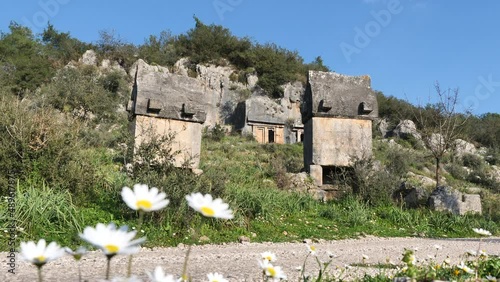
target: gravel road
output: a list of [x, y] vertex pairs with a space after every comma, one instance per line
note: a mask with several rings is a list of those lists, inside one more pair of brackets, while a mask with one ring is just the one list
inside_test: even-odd
[[[365, 238], [334, 241], [321, 241], [313, 244], [317, 249], [317, 256], [322, 261], [330, 260], [329, 256], [333, 254], [332, 263], [328, 270], [334, 275], [339, 275], [340, 271], [350, 264], [361, 263], [363, 254], [369, 257], [365, 262], [370, 264], [385, 263], [388, 258], [399, 265], [404, 248], [417, 249], [416, 254], [418, 260], [427, 259], [428, 255], [437, 255], [436, 261], [442, 262], [448, 255], [453, 263], [457, 263], [462, 260], [465, 252], [469, 250], [477, 250], [481, 242], [481, 249], [492, 255], [500, 255], [500, 238], [491, 237], [480, 240], [476, 238], [472, 239], [383, 238], [370, 237]], [[277, 257], [276, 266], [281, 266], [288, 277], [288, 281], [297, 281], [301, 271], [296, 269], [302, 265], [307, 254], [307, 245], [303, 243], [250, 243], [240, 244], [233, 243], [222, 245], [212, 245], [192, 246], [189, 260], [188, 271], [194, 281], [207, 281], [206, 274], [210, 272], [222, 273], [229, 281], [261, 281], [261, 273], [258, 267], [258, 260], [262, 252], [269, 251], [274, 252]], [[148, 281], [145, 271], [151, 271], [158, 265], [163, 266], [167, 273], [178, 274], [182, 273], [182, 266], [188, 246], [182, 246], [171, 248], [164, 248], [144, 249], [133, 258], [133, 273], [143, 280]], [[71, 257], [64, 257], [49, 263], [43, 267], [44, 281], [78, 281], [78, 270], [77, 265]], [[100, 252], [90, 252], [81, 260], [81, 270], [84, 281], [101, 281], [105, 273], [105, 256]], [[22, 261], [17, 256], [15, 275], [9, 274], [6, 262], [7, 253], [1, 253], [2, 261], [2, 272], [0, 276], [0, 281], [36, 281], [37, 277], [36, 268]], [[128, 257], [118, 256], [111, 261], [111, 271], [113, 276], [125, 276]], [[342, 274], [345, 279], [362, 276], [366, 272], [373, 274], [379, 271], [373, 268], [361, 267], [353, 267]], [[314, 274], [317, 269], [317, 264], [314, 258], [308, 257], [306, 267], [306, 273]], [[441, 246], [442, 250], [436, 251], [435, 245]]]

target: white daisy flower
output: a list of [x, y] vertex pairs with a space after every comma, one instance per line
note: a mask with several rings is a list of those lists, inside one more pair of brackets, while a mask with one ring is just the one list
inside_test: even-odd
[[478, 234], [482, 236], [490, 236], [492, 235], [491, 232], [488, 231], [484, 229], [480, 228], [473, 228], [473, 231]]
[[307, 249], [310, 254], [314, 256], [316, 254], [316, 250], [317, 251], [315, 246], [313, 245], [307, 245]]
[[463, 261], [458, 265], [457, 264], [457, 268], [461, 269], [462, 270], [467, 273], [472, 274], [476, 273], [475, 272], [475, 271], [466, 265], [465, 265]]
[[275, 262], [276, 260], [276, 255], [274, 253], [267, 251], [263, 253], [261, 253], [261, 256], [263, 260], [267, 260], [269, 262]]
[[157, 266], [154, 271], [153, 273], [149, 272], [146, 273], [151, 281], [152, 282], [176, 282], [180, 280], [175, 279], [173, 275], [169, 274], [166, 275], [163, 270], [161, 266]]
[[222, 199], [218, 198], [214, 200], [210, 194], [203, 195], [200, 193], [193, 193], [186, 196], [186, 200], [188, 201], [188, 205], [195, 210], [199, 212], [206, 217], [212, 217], [224, 219], [231, 219], [234, 217], [231, 210], [228, 204], [223, 202]]
[[65, 247], [64, 250], [67, 254], [71, 255], [76, 261], [80, 260], [83, 255], [87, 253], [87, 249], [85, 247], [81, 246], [79, 248], [74, 251], [69, 248], [70, 247]]
[[485, 277], [487, 281], [497, 281], [496, 277], [494, 276], [486, 275], [486, 277]]
[[264, 272], [267, 277], [271, 278], [275, 281], [280, 281], [278, 280], [286, 279], [286, 276], [282, 270], [281, 267], [277, 266], [273, 266], [271, 263], [266, 260], [263, 260], [259, 262], [261, 268]]
[[64, 255], [64, 249], [59, 246], [56, 242], [51, 242], [47, 247], [45, 239], [40, 239], [36, 245], [34, 241], [25, 242], [21, 242], [20, 245], [21, 251], [20, 249], [21, 256], [23, 259], [37, 266], [37, 267], [41, 267], [45, 264], [58, 258]]
[[112, 256], [118, 254], [133, 254], [138, 252], [140, 248], [139, 244], [143, 243], [147, 239], [144, 237], [135, 240], [131, 240], [136, 236], [136, 231], [128, 232], [126, 226], [121, 227], [120, 229], [116, 229], [116, 226], [112, 223], [107, 226], [101, 223], [97, 223], [96, 228], [90, 227], [86, 227], [81, 235], [79, 234], [80, 238], [89, 243], [101, 249], [108, 256]]
[[149, 189], [147, 185], [143, 184], [134, 184], [133, 191], [128, 187], [123, 187], [121, 194], [123, 200], [131, 209], [135, 210], [139, 210], [147, 212], [159, 210], [165, 207], [169, 204], [169, 200], [166, 198], [166, 194], [163, 192], [159, 192], [158, 188], [154, 187]]
[[449, 256], [447, 256], [447, 258], [442, 262], [447, 265], [451, 265], [451, 261]]
[[210, 273], [206, 275], [208, 276], [207, 277], [209, 282], [228, 282], [228, 280], [224, 278], [222, 274], [216, 273]]

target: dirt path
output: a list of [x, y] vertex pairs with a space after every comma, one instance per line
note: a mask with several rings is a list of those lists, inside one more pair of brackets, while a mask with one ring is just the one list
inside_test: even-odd
[[[206, 274], [210, 272], [220, 272], [231, 281], [259, 281], [261, 273], [258, 267], [258, 258], [263, 251], [270, 251], [276, 253], [278, 261], [274, 265], [281, 266], [287, 275], [289, 281], [297, 281], [300, 273], [296, 268], [302, 265], [307, 254], [306, 244], [302, 243], [251, 243], [247, 244], [236, 244], [192, 246], [188, 269], [193, 281], [206, 281]], [[467, 250], [477, 250], [479, 245], [479, 239], [434, 239], [412, 238], [385, 238], [368, 237], [354, 240], [326, 241], [312, 244], [318, 249], [318, 257], [323, 261], [329, 260], [329, 251], [335, 255], [329, 271], [337, 275], [346, 265], [361, 262], [363, 254], [368, 256], [367, 263], [385, 263], [388, 258], [399, 265], [404, 248], [417, 249], [417, 259], [425, 259], [430, 255], [434, 256], [436, 252], [434, 245], [439, 245], [443, 248], [437, 252], [437, 261], [442, 262], [448, 254], [452, 262], [457, 263]], [[152, 271], [156, 265], [162, 265], [168, 273], [180, 274], [187, 247], [167, 248], [144, 249], [134, 257], [133, 272], [143, 280], [148, 281], [143, 270]], [[65, 257], [48, 264], [43, 269], [44, 281], [78, 281], [77, 268], [71, 257]], [[81, 266], [83, 278], [89, 281], [99, 281], [103, 279], [105, 270], [105, 256], [100, 252], [92, 252], [82, 259]], [[17, 257], [15, 276], [7, 272], [6, 253], [1, 253], [2, 263], [0, 281], [36, 281], [36, 268], [21, 261]], [[481, 241], [481, 249], [492, 255], [500, 255], [500, 238], [488, 238]], [[126, 270], [127, 257], [119, 256], [112, 259], [112, 276], [125, 276]], [[353, 267], [348, 272], [354, 276], [362, 276], [364, 272], [377, 273], [375, 269]], [[309, 256], [307, 261], [306, 272], [314, 274], [317, 267], [315, 260]], [[344, 274], [344, 278], [350, 279]]]

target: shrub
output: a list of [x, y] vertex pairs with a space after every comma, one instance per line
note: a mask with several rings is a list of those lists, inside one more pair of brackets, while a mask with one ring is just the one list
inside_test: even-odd
[[481, 167], [484, 163], [483, 159], [479, 156], [474, 154], [472, 154], [467, 153], [462, 156], [462, 161], [464, 166], [474, 169], [480, 169]]
[[456, 179], [461, 180], [465, 180], [468, 176], [468, 171], [460, 165], [455, 163], [450, 163], [445, 167], [446, 169], [450, 174], [452, 176]]

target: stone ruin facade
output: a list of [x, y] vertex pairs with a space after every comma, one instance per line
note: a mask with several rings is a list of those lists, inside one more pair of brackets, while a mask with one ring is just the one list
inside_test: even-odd
[[290, 83], [284, 86], [284, 97], [277, 99], [270, 99], [265, 92], [256, 91], [251, 97], [244, 101], [239, 103], [234, 114], [240, 118], [234, 124], [236, 130], [246, 134], [253, 135], [256, 141], [263, 144], [267, 143], [290, 144], [302, 142], [304, 130], [304, 127], [301, 121], [301, 99], [303, 95], [304, 89], [300, 82]]
[[321, 186], [329, 182], [329, 176], [337, 167], [351, 167], [355, 161], [370, 158], [372, 154], [372, 122], [378, 115], [378, 106], [375, 92], [371, 88], [371, 81], [369, 76], [349, 76], [333, 73], [314, 71], [309, 71], [308, 80], [304, 97], [302, 119], [304, 126], [304, 165], [306, 170], [314, 180], [316, 185]]
[[160, 67], [150, 66], [140, 59], [132, 68], [131, 76], [135, 78], [131, 97], [127, 109], [132, 117], [131, 125], [134, 138], [134, 154], [142, 143], [150, 141], [153, 136], [164, 136], [169, 134], [173, 136], [172, 150], [179, 153], [174, 155], [174, 163], [175, 167], [186, 167], [197, 170], [200, 160], [202, 128], [207, 116], [205, 109], [209, 105], [203, 100], [204, 94], [204, 87], [195, 79], [189, 77], [168, 73], [168, 69]]

